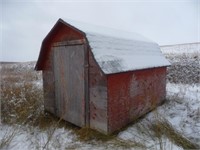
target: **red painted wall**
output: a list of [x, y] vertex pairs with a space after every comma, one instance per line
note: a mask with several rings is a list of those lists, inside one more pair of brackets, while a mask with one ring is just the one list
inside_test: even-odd
[[144, 114], [151, 110], [164, 101], [166, 93], [166, 66], [161, 68], [157, 68], [142, 70], [116, 74], [108, 75], [108, 127], [109, 133], [113, 132], [120, 129]]
[[50, 66], [48, 65], [50, 64], [49, 61], [51, 59], [50, 57], [50, 53], [52, 45], [53, 44], [57, 42], [73, 40], [78, 40], [86, 38], [83, 35], [61, 23], [60, 23], [52, 30], [51, 34], [46, 37], [42, 44], [42, 49], [41, 49], [39, 58], [37, 63], [38, 69], [39, 70], [49, 70]]

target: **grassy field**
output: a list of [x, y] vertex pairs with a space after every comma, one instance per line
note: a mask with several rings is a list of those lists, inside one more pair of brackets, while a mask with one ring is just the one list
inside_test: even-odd
[[[44, 111], [44, 106], [42, 80], [41, 72], [34, 71], [35, 62], [17, 63], [0, 63], [1, 75], [1, 87], [0, 91], [1, 95], [1, 116], [0, 139], [0, 149], [55, 149], [133, 149], [137, 148], [142, 149], [195, 149], [199, 148], [200, 138], [200, 103], [198, 99], [200, 79], [199, 53], [192, 53], [190, 54], [165, 54], [172, 64], [168, 71], [167, 81], [169, 86], [167, 100], [162, 106], [150, 113], [116, 134], [107, 136], [87, 128], [79, 128], [56, 117]], [[198, 86], [193, 91], [197, 96], [190, 100], [190, 96], [196, 96], [192, 93], [186, 94], [188, 88], [182, 90], [178, 90], [174, 87], [185, 87], [185, 85], [192, 86]], [[170, 93], [170, 89], [178, 91], [174, 93]], [[195, 133], [189, 135], [191, 128]], [[187, 126], [191, 124], [188, 128]]]

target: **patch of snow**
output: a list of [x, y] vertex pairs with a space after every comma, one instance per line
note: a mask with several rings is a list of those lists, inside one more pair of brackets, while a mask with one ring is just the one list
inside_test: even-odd
[[[75, 135], [72, 134], [70, 130], [66, 130], [63, 128], [57, 128], [54, 132], [54, 128], [47, 130], [43, 131], [36, 128], [31, 129], [31, 128], [16, 126], [17, 127], [13, 126], [2, 125], [0, 128], [0, 142], [4, 137], [5, 139], [5, 134], [8, 138], [13, 132], [14, 134], [14, 135], [10, 143], [5, 147], [4, 146], [5, 149], [14, 150], [18, 149], [22, 150], [35, 149], [60, 149], [64, 149], [69, 146], [74, 144], [75, 140]], [[78, 145], [81, 142], [77, 142]], [[50, 140], [48, 144], [48, 142], [49, 138]]]
[[173, 97], [173, 100], [170, 101], [169, 104], [159, 108], [160, 113], [165, 116], [168, 120], [170, 122], [180, 131], [187, 137], [194, 140], [195, 142], [200, 143], [200, 84], [187, 85], [181, 84], [169, 84], [171, 83], [167, 84], [168, 98]]
[[41, 80], [33, 81], [32, 82], [33, 85], [37, 88], [42, 89], [43, 87], [43, 83], [42, 78]]
[[200, 44], [199, 42], [197, 43], [181, 44], [174, 45], [160, 46], [162, 52], [165, 53], [177, 54], [184, 53], [190, 54], [191, 53], [199, 53], [200, 51]]
[[167, 86], [167, 91], [169, 96], [172, 95], [177, 94], [180, 96], [178, 97], [186, 100], [188, 99], [198, 103], [200, 103], [200, 84], [178, 84], [168, 83]]
[[[0, 143], [4, 138], [5, 140], [5, 135], [10, 135], [15, 132], [15, 133], [12, 139], [3, 149], [8, 150], [14, 150], [18, 149], [22, 150], [35, 149], [51, 149], [49, 150], [58, 149], [62, 150], [67, 149], [86, 150], [90, 149], [93, 150], [93, 149], [97, 150], [114, 149], [123, 149], [123, 147], [117, 146], [115, 145], [114, 141], [103, 142], [99, 141], [91, 140], [89, 142], [85, 141], [80, 141], [74, 133], [69, 129], [56, 127], [56, 128], [52, 127], [46, 130], [41, 130], [37, 128], [33, 127], [23, 126], [19, 126], [15, 127], [14, 125], [10, 126], [6, 125], [2, 125], [1, 127], [0, 125]], [[135, 148], [131, 148], [129, 149], [133, 149]]]
[[171, 141], [165, 137], [163, 137], [159, 140], [152, 136], [154, 135], [150, 133], [148, 133], [144, 130], [146, 130], [145, 128], [142, 132], [138, 124], [140, 124], [141, 123], [137, 123], [135, 124], [124, 131], [119, 133], [118, 136], [121, 139], [130, 141], [135, 142], [141, 143], [145, 145], [146, 145], [147, 149], [151, 149], [154, 150], [154, 149], [158, 150], [163, 149], [178, 150], [182, 150], [184, 149], [176, 145]]

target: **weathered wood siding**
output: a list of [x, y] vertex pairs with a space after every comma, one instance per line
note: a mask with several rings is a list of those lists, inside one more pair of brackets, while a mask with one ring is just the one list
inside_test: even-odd
[[53, 62], [53, 55], [52, 50], [48, 58], [48, 68], [46, 68], [46, 69], [42, 71], [43, 78], [43, 82], [44, 98], [44, 104], [45, 110], [54, 114], [55, 114], [55, 92], [54, 79]]
[[57, 110], [57, 113], [59, 117], [74, 124], [78, 126], [85, 126], [85, 74], [84, 70], [85, 60], [85, 55], [84, 46], [83, 44], [81, 45], [72, 45], [58, 46], [53, 48], [54, 54], [54, 64], [55, 86], [56, 104], [55, 106]]
[[143, 70], [117, 74], [109, 75], [108, 78], [108, 123], [109, 123], [108, 127], [109, 133], [120, 129], [144, 114], [151, 110], [164, 101], [166, 93], [166, 67], [161, 68], [155, 68]]
[[101, 70], [95, 61], [92, 53], [89, 50], [89, 86], [90, 104], [90, 127], [93, 129], [95, 129], [102, 132], [107, 133], [107, 92], [107, 81], [106, 77]]

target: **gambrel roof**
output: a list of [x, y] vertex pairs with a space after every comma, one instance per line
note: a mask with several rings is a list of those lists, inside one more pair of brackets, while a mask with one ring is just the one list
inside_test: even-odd
[[[87, 39], [89, 45], [96, 61], [102, 70], [106, 74], [110, 74], [131, 71], [144, 69], [167, 66], [171, 64], [168, 61], [163, 55], [158, 44], [140, 35], [135, 33], [122, 31], [103, 27], [96, 26], [69, 20], [65, 21], [61, 19], [57, 21], [65, 25], [83, 33]], [[35, 69], [40, 68], [38, 62]], [[41, 51], [44, 49], [41, 47]], [[41, 57], [37, 60], [39, 61]]]

